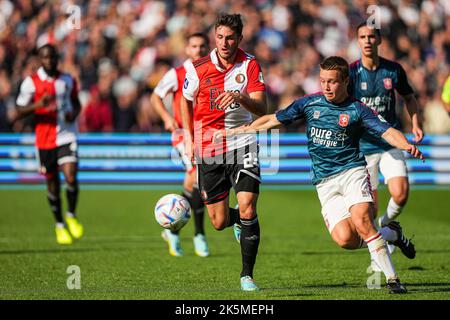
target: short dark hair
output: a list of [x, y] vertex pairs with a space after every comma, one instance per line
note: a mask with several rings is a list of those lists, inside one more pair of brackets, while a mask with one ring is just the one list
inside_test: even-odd
[[220, 26], [226, 26], [233, 30], [238, 36], [242, 36], [243, 25], [242, 21], [241, 16], [240, 14], [223, 14], [218, 17], [218, 18], [215, 24], [215, 29], [216, 29]]
[[48, 43], [38, 48], [37, 52], [38, 54], [38, 56], [40, 56], [43, 50], [46, 49], [50, 50], [52, 54], [58, 58], [59, 58], [59, 55], [57, 50], [55, 46], [51, 44]]
[[371, 23], [370, 25], [366, 19], [365, 21], [361, 22], [356, 28], [356, 33], [358, 34], [360, 28], [367, 26], [368, 27], [375, 30], [376, 35], [381, 38], [381, 32], [379, 28], [376, 28], [372, 26], [371, 27]]
[[203, 38], [207, 45], [209, 45], [209, 39], [206, 34], [201, 32], [196, 32], [198, 33], [193, 33], [188, 35], [186, 38], [187, 42], [188, 41], [192, 38], [196, 37], [201, 38]]
[[320, 64], [320, 68], [323, 70], [337, 70], [340, 74], [342, 79], [348, 78], [349, 74], [349, 66], [346, 60], [343, 58], [339, 56], [332, 56], [323, 60]]

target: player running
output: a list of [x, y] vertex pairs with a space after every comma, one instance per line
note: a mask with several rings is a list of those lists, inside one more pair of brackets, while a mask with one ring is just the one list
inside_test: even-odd
[[216, 139], [270, 129], [281, 124], [287, 125], [303, 117], [306, 121], [306, 132], [308, 140], [308, 148], [312, 162], [312, 182], [316, 187], [320, 202], [325, 223], [334, 241], [344, 249], [356, 249], [367, 246], [373, 259], [377, 262], [387, 279], [387, 286], [390, 293], [406, 293], [406, 289], [400, 282], [392, 263], [385, 239], [396, 239], [393, 243], [401, 247], [403, 252], [410, 250], [397, 239], [404, 238], [402, 231], [389, 226], [376, 230], [370, 212], [373, 202], [369, 177], [364, 156], [359, 150], [359, 140], [364, 131], [382, 138], [395, 147], [405, 150], [415, 157], [423, 159], [423, 156], [416, 146], [409, 144], [403, 134], [389, 125], [383, 118], [361, 103], [347, 94], [349, 71], [347, 62], [342, 57], [329, 57], [320, 64], [320, 82], [323, 92], [310, 95], [296, 100], [285, 109], [273, 114], [265, 116], [244, 127], [216, 132], [214, 138]]
[[[195, 227], [195, 235], [193, 240], [196, 254], [201, 257], [207, 257], [209, 254], [209, 250], [206, 240], [204, 226], [204, 205], [199, 192], [196, 180], [196, 168], [186, 156], [184, 150], [183, 131], [178, 129], [183, 127], [181, 117], [180, 102], [182, 95], [183, 82], [186, 74], [186, 65], [206, 55], [209, 49], [209, 41], [206, 35], [200, 33], [196, 33], [188, 36], [185, 52], [188, 58], [180, 67], [170, 69], [163, 77], [155, 88], [151, 98], [152, 103], [162, 120], [164, 121], [165, 129], [172, 132], [172, 145], [179, 153], [182, 158], [186, 172], [183, 185], [184, 190], [182, 195], [187, 199], [193, 211]], [[182, 256], [183, 254], [180, 243], [179, 231], [174, 232], [167, 229], [162, 231], [162, 235], [169, 245], [169, 253], [173, 256]], [[173, 115], [166, 109], [163, 100], [169, 93], [173, 94]]]
[[[255, 58], [239, 48], [242, 37], [243, 25], [239, 14], [227, 14], [219, 17], [215, 25], [215, 40], [216, 48], [207, 56], [193, 62], [187, 69], [183, 90], [182, 111], [183, 127], [187, 129], [187, 153], [192, 160], [194, 143], [199, 187], [211, 221], [215, 229], [220, 230], [231, 226], [235, 227], [235, 236], [240, 241], [242, 260], [241, 289], [245, 291], [259, 290], [253, 279], [253, 272], [260, 240], [260, 228], [256, 210], [260, 181], [260, 168], [255, 134], [244, 135], [232, 141], [211, 142], [212, 133], [219, 129], [236, 127], [252, 120], [252, 114], [259, 116], [266, 114], [266, 103], [265, 88], [260, 67]], [[238, 203], [238, 209], [229, 208], [229, 191], [232, 186], [235, 190]]]
[[[78, 221], [75, 213], [77, 204], [79, 188], [77, 178], [77, 167], [78, 163], [76, 135], [77, 131], [75, 121], [81, 109], [78, 94], [77, 82], [71, 75], [58, 70], [58, 54], [56, 49], [52, 44], [47, 44], [38, 49], [40, 61], [42, 65], [34, 74], [25, 78], [21, 85], [19, 94], [16, 102], [17, 106], [18, 118], [34, 113], [37, 155], [40, 173], [45, 175], [48, 189], [47, 197], [56, 222], [55, 230], [57, 243], [65, 245], [73, 244], [73, 238], [78, 239], [83, 235], [83, 227]], [[66, 184], [66, 192], [68, 209], [63, 220], [61, 205], [59, 168], [63, 172]]]
[[[378, 47], [381, 43], [380, 30], [368, 26], [365, 21], [357, 27], [358, 44], [361, 50], [361, 59], [354, 62], [350, 65], [350, 73], [349, 94], [353, 96], [380, 114], [394, 128], [400, 128], [400, 123], [395, 111], [396, 100], [395, 91], [399, 93], [403, 98], [411, 119], [414, 141], [418, 143], [422, 140], [424, 135], [420, 124], [418, 112], [418, 103], [414, 95], [414, 91], [409, 84], [405, 71], [400, 64], [383, 58], [378, 55]], [[409, 185], [406, 162], [402, 151], [392, 146], [381, 139], [377, 139], [365, 133], [360, 141], [360, 149], [366, 157], [368, 171], [369, 171], [374, 199], [374, 217], [378, 213], [378, 199], [377, 190], [379, 182], [379, 170], [383, 175], [391, 197], [385, 212], [375, 223], [379, 226], [386, 226], [400, 215], [408, 199]]]

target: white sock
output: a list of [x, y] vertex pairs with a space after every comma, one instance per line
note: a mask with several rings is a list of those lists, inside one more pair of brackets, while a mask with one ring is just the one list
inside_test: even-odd
[[382, 236], [385, 241], [394, 242], [398, 239], [398, 237], [397, 232], [396, 232], [388, 227], [383, 227], [378, 230], [378, 231]]
[[379, 224], [380, 226], [384, 226], [386, 225], [393, 220], [394, 220], [401, 214], [403, 207], [404, 206], [401, 206], [396, 203], [395, 202], [391, 196], [385, 214], [379, 218]]
[[58, 223], [60, 222], [56, 223], [56, 228], [64, 228], [65, 227], [64, 223]]
[[74, 214], [70, 212], [66, 212], [66, 216], [70, 218], [75, 218], [75, 215]]
[[373, 236], [365, 240], [367, 244], [371, 257], [378, 265], [386, 276], [386, 279], [397, 279], [397, 275], [393, 266], [389, 252], [388, 252], [385, 240], [384, 240], [379, 232]]

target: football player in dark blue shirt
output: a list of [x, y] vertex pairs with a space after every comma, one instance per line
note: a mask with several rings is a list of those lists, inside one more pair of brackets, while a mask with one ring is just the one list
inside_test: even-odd
[[229, 137], [239, 134], [271, 129], [282, 124], [288, 124], [303, 117], [306, 121], [306, 133], [308, 140], [308, 148], [312, 162], [312, 182], [316, 187], [321, 204], [323, 217], [333, 240], [340, 246], [346, 249], [357, 249], [367, 246], [373, 259], [386, 276], [387, 286], [391, 293], [405, 293], [406, 289], [399, 281], [387, 249], [385, 238], [395, 238], [394, 244], [400, 247], [405, 254], [416, 253], [411, 242], [404, 242], [400, 239], [406, 239], [400, 229], [394, 229], [388, 226], [379, 229], [375, 228], [371, 212], [373, 203], [369, 177], [364, 157], [359, 148], [359, 142], [362, 135], [367, 132], [374, 136], [382, 138], [395, 147], [406, 151], [416, 158], [424, 159], [422, 154], [416, 146], [409, 143], [403, 134], [388, 123], [380, 116], [359, 101], [348, 95], [349, 70], [347, 62], [342, 57], [329, 57], [320, 64], [320, 83], [323, 91], [294, 101], [286, 108], [274, 114], [263, 116], [247, 126], [215, 132], [214, 139], [220, 139], [224, 136]]
[[[414, 136], [414, 141], [418, 143], [423, 139], [423, 134], [418, 113], [418, 104], [415, 98], [413, 89], [409, 85], [405, 71], [400, 64], [383, 58], [378, 55], [378, 47], [381, 43], [380, 30], [373, 27], [364, 22], [357, 27], [357, 34], [358, 44], [361, 50], [361, 59], [354, 62], [350, 65], [350, 73], [349, 94], [353, 96], [377, 112], [389, 123], [395, 128], [400, 128], [400, 123], [395, 111], [396, 102], [395, 97], [395, 91], [402, 96], [411, 119], [412, 129]], [[381, 139], [377, 139], [365, 134], [360, 143], [360, 148], [366, 157], [367, 167], [369, 171], [374, 197], [374, 217], [378, 210], [377, 189], [379, 181], [379, 170], [383, 175], [391, 196], [386, 211], [375, 223], [379, 226], [385, 226], [398, 217], [407, 201], [409, 190], [409, 184], [405, 159], [402, 151], [395, 148]], [[394, 221], [391, 225], [399, 227]]]

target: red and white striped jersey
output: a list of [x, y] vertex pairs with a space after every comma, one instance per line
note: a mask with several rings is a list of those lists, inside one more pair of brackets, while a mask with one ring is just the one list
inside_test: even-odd
[[[181, 115], [181, 111], [180, 100], [181, 102], [183, 84], [186, 73], [186, 65], [192, 64], [192, 60], [188, 59], [179, 67], [170, 69], [163, 77], [155, 88], [153, 92], [162, 99], [166, 97], [169, 92], [173, 93], [173, 103], [172, 107], [173, 113], [174, 118], [179, 128], [183, 127]], [[172, 144], [175, 145], [183, 141], [183, 134], [181, 130], [175, 130], [172, 135]]]
[[263, 76], [259, 65], [253, 56], [239, 49], [236, 56], [234, 65], [226, 70], [220, 68], [216, 48], [208, 56], [201, 58], [186, 66], [186, 76], [183, 87], [183, 96], [194, 103], [194, 142], [197, 155], [204, 158], [241, 148], [256, 141], [256, 134], [250, 134], [241, 135], [216, 143], [212, 142], [214, 131], [237, 127], [252, 122], [252, 114], [236, 102], [224, 110], [219, 109], [218, 104], [214, 101], [218, 95], [225, 91], [233, 91], [248, 94], [259, 91], [265, 91]]
[[71, 75], [64, 73], [59, 73], [57, 77], [53, 78], [48, 75], [42, 67], [36, 72], [24, 79], [21, 85], [19, 94], [15, 103], [20, 107], [28, 106], [31, 102], [38, 102], [45, 93], [56, 96], [53, 102], [54, 106], [47, 106], [35, 110], [35, 127], [36, 139], [35, 144], [38, 149], [52, 149], [76, 141], [76, 133], [77, 131], [76, 122], [69, 123], [65, 121], [65, 113], [73, 111], [72, 98], [78, 95], [78, 90], [76, 81]]

